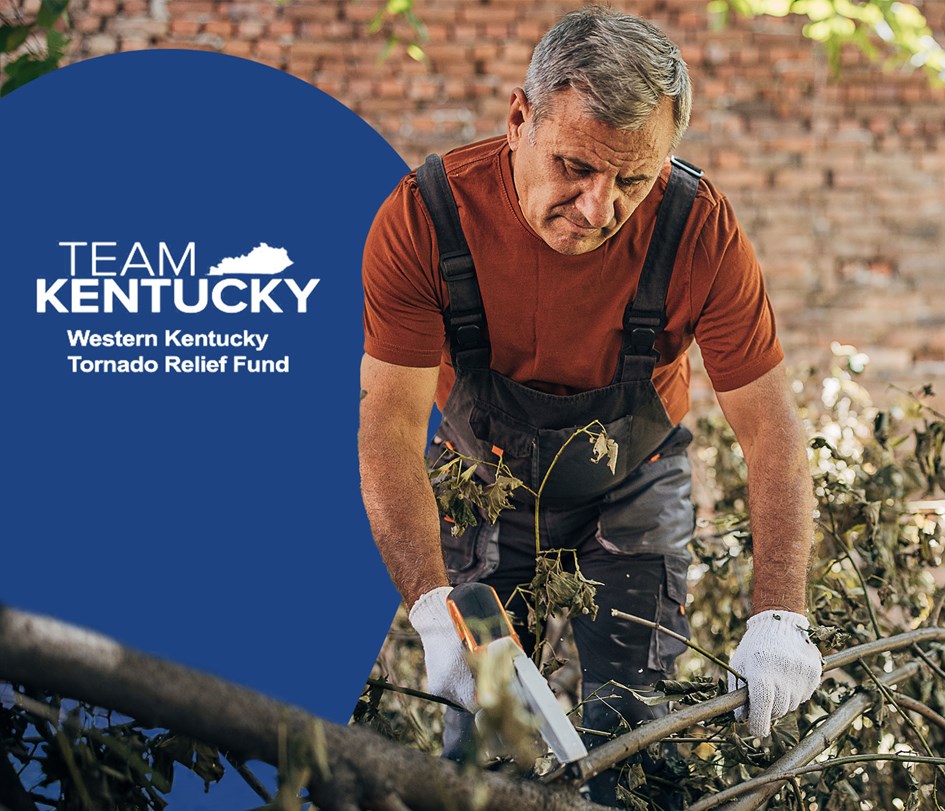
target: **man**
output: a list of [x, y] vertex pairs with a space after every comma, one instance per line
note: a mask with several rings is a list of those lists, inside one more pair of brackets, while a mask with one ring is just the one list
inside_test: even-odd
[[[450, 583], [479, 580], [493, 584], [503, 600], [532, 576], [535, 554], [533, 504], [523, 498], [492, 527], [485, 519], [457, 539], [438, 513], [423, 461], [428, 419], [434, 400], [445, 414], [431, 456], [453, 448], [476, 459], [505, 462], [535, 490], [573, 429], [599, 419], [619, 447], [616, 473], [590, 463], [587, 443], [573, 443], [548, 478], [540, 506], [543, 548], [575, 548], [584, 575], [598, 581], [599, 618], [573, 621], [586, 696], [599, 696], [607, 681], [643, 687], [671, 670], [682, 647], [668, 638], [610, 616], [612, 607], [646, 615], [685, 633], [687, 542], [693, 530], [686, 429], [678, 425], [689, 407], [687, 346], [697, 339], [720, 403], [747, 457], [755, 562], [752, 618], [731, 662], [747, 679], [750, 692], [749, 730], [765, 736], [772, 720], [806, 700], [820, 680], [820, 657], [803, 632], [812, 504], [803, 433], [794, 410], [757, 261], [726, 199], [685, 163], [668, 160], [688, 126], [692, 91], [679, 51], [654, 25], [598, 7], [567, 15], [538, 44], [522, 87], [512, 91], [506, 135], [447, 153], [445, 171], [472, 262], [464, 258], [464, 237], [433, 209], [444, 209], [433, 166], [406, 178], [383, 205], [371, 230], [364, 256], [366, 354], [363, 359], [360, 449], [364, 498], [377, 544], [423, 641], [430, 690], [473, 708], [475, 688], [445, 604]], [[656, 714], [626, 694], [585, 704], [583, 725], [609, 731], [623, 718], [632, 724]], [[457, 712], [447, 716], [446, 753], [458, 754], [469, 725]]]

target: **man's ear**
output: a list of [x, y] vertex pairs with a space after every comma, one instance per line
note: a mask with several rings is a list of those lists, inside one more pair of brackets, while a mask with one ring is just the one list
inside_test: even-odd
[[531, 122], [531, 107], [522, 88], [518, 87], [513, 89], [507, 123], [507, 138], [511, 150], [516, 151], [522, 139], [527, 137], [527, 130]]

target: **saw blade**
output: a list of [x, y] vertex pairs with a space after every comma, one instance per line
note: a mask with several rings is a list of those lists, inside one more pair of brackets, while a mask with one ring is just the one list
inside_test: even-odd
[[566, 765], [587, 756], [587, 750], [577, 731], [559, 703], [545, 678], [541, 675], [533, 661], [523, 653], [515, 657], [516, 686], [526, 707], [539, 719], [541, 735], [559, 762]]

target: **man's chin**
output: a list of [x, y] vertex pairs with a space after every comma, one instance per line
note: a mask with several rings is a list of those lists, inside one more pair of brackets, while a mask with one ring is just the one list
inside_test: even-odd
[[598, 230], [590, 234], [581, 235], [571, 233], [567, 234], [555, 233], [542, 235], [543, 239], [549, 247], [558, 253], [571, 256], [584, 254], [593, 251], [605, 242], [607, 237]]

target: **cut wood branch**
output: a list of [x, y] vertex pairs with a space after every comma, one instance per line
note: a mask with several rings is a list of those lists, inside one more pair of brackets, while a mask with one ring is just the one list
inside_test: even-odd
[[374, 802], [391, 804], [394, 795], [411, 811], [579, 811], [606, 811], [580, 797], [575, 789], [565, 785], [552, 787], [460, 766], [396, 744], [363, 727], [343, 727], [224, 680], [127, 648], [104, 636], [45, 617], [0, 606], [0, 679], [28, 685], [122, 713], [148, 725], [173, 730], [218, 747], [241, 761], [257, 759], [281, 768], [310, 773], [305, 781], [321, 811], [370, 808]]

